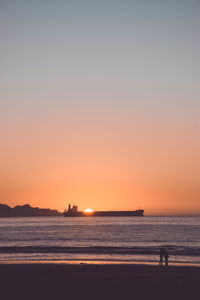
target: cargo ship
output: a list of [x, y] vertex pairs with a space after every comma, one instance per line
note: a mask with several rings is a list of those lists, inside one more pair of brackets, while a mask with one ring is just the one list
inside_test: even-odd
[[94, 211], [92, 210], [78, 211], [78, 206], [74, 205], [71, 208], [71, 205], [69, 203], [68, 210], [65, 210], [63, 214], [65, 218], [66, 217], [89, 217], [87, 216], [96, 217], [121, 217], [128, 216], [126, 217], [137, 216], [143, 216], [144, 214], [144, 210], [140, 209], [133, 211]]

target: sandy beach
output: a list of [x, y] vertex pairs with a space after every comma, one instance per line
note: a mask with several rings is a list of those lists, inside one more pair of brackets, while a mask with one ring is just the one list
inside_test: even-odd
[[196, 299], [199, 292], [200, 280], [200, 267], [181, 267], [171, 266], [167, 268], [163, 267], [143, 265], [75, 265], [31, 264], [0, 264], [1, 299]]

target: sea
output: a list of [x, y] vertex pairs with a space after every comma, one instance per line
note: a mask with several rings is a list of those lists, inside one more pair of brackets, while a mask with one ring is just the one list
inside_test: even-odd
[[189, 265], [200, 266], [200, 216], [145, 216], [143, 217], [76, 217], [70, 218], [58, 217], [0, 218], [0, 263], [61, 263], [86, 264], [90, 263], [101, 264], [128, 264], [158, 264], [159, 260], [159, 252], [161, 247], [166, 248], [169, 254], [169, 264], [176, 265]]

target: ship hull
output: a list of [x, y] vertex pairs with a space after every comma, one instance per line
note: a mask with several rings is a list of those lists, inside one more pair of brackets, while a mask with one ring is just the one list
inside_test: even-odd
[[143, 216], [144, 214], [144, 210], [138, 210], [134, 211], [95, 211], [91, 213], [86, 213], [82, 211], [78, 212], [80, 211], [74, 212], [70, 211], [64, 212], [64, 217], [126, 217], [139, 216]]

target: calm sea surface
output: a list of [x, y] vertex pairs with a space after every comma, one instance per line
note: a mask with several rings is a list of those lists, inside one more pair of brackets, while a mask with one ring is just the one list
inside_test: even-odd
[[0, 218], [0, 261], [38, 261], [43, 262], [47, 261], [62, 262], [121, 262], [140, 262], [157, 263], [159, 259], [159, 247], [167, 247], [170, 256], [169, 262], [173, 263], [196, 264], [200, 264], [200, 217], [152, 217], [147, 216], [143, 217], [93, 217], [75, 218], [53, 217], [17, 218]]

